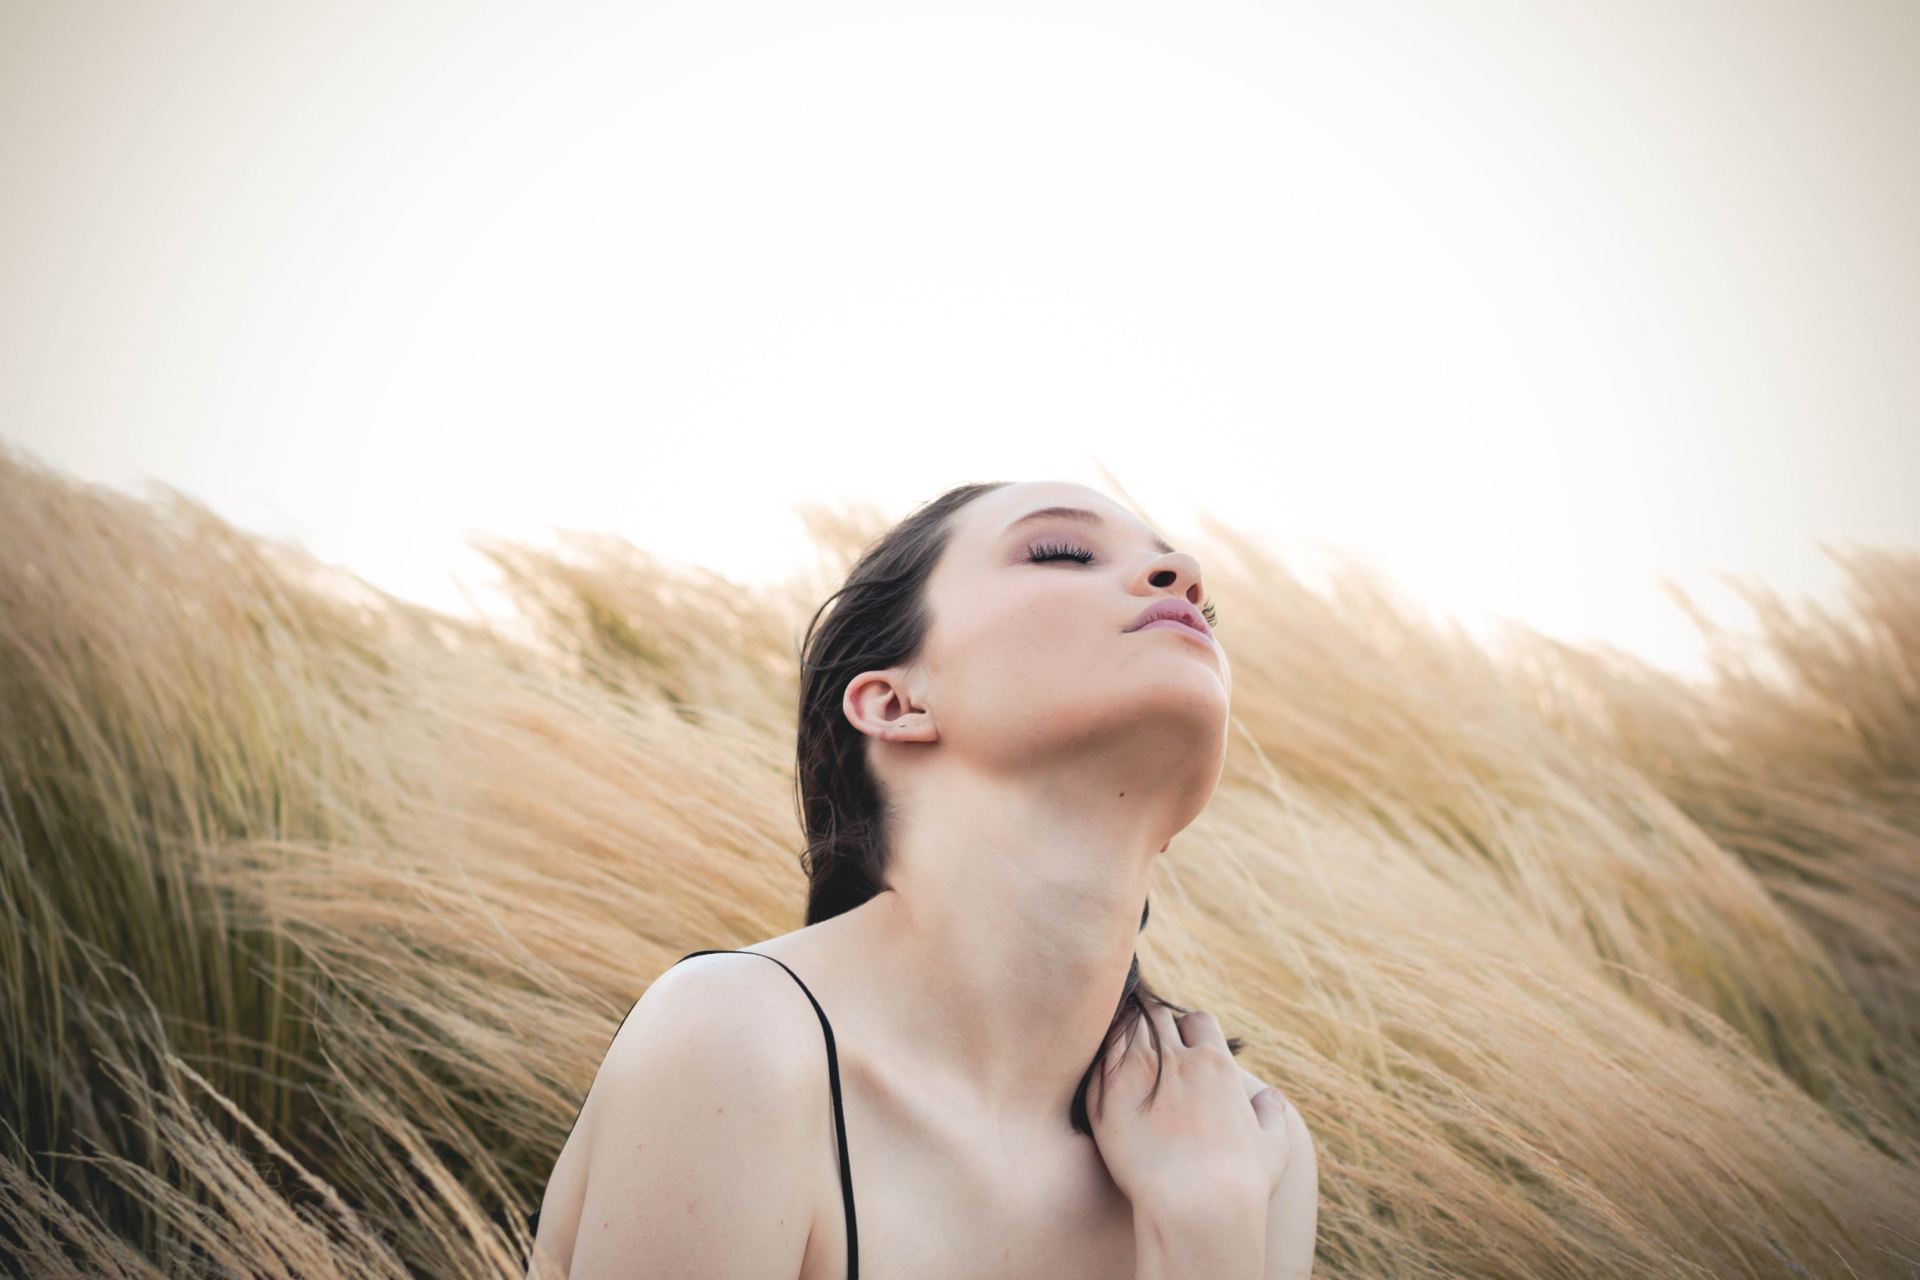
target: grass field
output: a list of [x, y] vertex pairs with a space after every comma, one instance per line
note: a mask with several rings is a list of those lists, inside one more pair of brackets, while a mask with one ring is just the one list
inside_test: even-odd
[[[864, 513], [813, 512], [819, 575], [764, 592], [659, 564], [625, 543], [577, 541], [562, 553], [490, 546], [517, 608], [487, 623], [453, 620], [389, 598], [287, 546], [248, 536], [176, 494], [138, 502], [1, 454], [0, 472], [0, 1272], [37, 1277], [520, 1277], [528, 1245], [523, 1226], [615, 1025], [655, 974], [683, 954], [798, 928], [805, 890], [790, 785], [795, 646], [802, 625], [879, 521]], [[1313, 590], [1224, 527], [1200, 548], [1235, 673], [1233, 741], [1215, 800], [1160, 861], [1140, 964], [1155, 986], [1249, 1041], [1240, 1063], [1283, 1088], [1317, 1137], [1321, 1277], [1920, 1276], [1920, 553], [1849, 548], [1850, 609], [1836, 618], [1754, 587], [1755, 637], [1718, 637], [1712, 683], [1689, 684], [1628, 658], [1517, 632], [1496, 651], [1426, 617], [1357, 569]], [[701, 630], [647, 621], [697, 612]]]

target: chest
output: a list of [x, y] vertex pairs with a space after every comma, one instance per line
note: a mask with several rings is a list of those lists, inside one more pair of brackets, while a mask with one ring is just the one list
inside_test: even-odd
[[[1010, 1146], [997, 1145], [961, 1123], [889, 1108], [870, 1091], [852, 1086], [844, 1095], [861, 1280], [1106, 1280], [1133, 1275], [1134, 1245], [1131, 1205], [1109, 1179], [1093, 1142], [1061, 1124], [1059, 1135]], [[819, 1208], [799, 1280], [844, 1280], [848, 1273], [847, 1235], [838, 1160], [830, 1133], [819, 1163]]]

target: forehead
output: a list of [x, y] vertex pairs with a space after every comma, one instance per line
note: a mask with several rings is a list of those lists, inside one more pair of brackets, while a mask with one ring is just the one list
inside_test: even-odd
[[[965, 522], [959, 536], [972, 545], [985, 547], [1010, 534], [1036, 528], [1040, 521], [1026, 522], [1025, 518], [1038, 511], [1059, 510], [1058, 519], [1119, 535], [1137, 537], [1163, 551], [1172, 550], [1155, 530], [1108, 497], [1084, 485], [1054, 481], [1016, 482], [982, 495], [964, 510]], [[1067, 515], [1067, 511], [1090, 512], [1097, 520], [1081, 515]]]

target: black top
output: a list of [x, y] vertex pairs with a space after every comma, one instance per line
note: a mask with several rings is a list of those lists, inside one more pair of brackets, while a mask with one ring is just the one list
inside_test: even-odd
[[[834, 1036], [826, 1014], [804, 982], [788, 966], [774, 957], [751, 951], [731, 949], [712, 949], [691, 952], [680, 960], [699, 955], [729, 953], [761, 955], [779, 965], [793, 977], [813, 1006], [822, 1026], [826, 1045], [847, 1232], [848, 1280], [858, 1280], [858, 1253], [855, 1211]], [[539, 1211], [537, 1207], [528, 1217], [529, 1233], [537, 1234]], [[578, 1123], [579, 1114], [577, 1110], [574, 1125]]]

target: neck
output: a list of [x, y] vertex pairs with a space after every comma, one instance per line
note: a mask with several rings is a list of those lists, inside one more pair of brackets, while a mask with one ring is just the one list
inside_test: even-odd
[[1075, 1091], [1112, 1021], [1135, 952], [1151, 863], [1185, 819], [1181, 796], [1102, 778], [1046, 776], [1016, 780], [943, 769], [937, 777], [920, 778], [902, 812], [913, 816], [895, 833], [887, 873], [889, 887], [858, 910], [876, 960], [889, 978], [873, 995], [925, 1074], [942, 1080], [984, 1122], [1013, 1130], [1062, 1125]]

